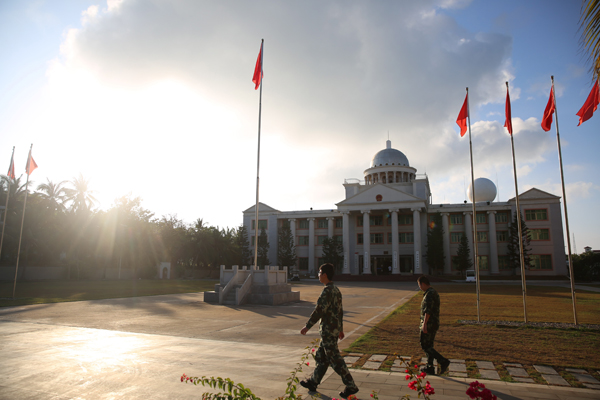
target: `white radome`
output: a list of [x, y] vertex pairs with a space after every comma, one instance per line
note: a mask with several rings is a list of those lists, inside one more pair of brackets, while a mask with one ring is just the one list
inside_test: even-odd
[[[491, 202], [495, 199], [497, 194], [497, 190], [495, 184], [490, 180], [486, 178], [478, 178], [474, 180], [475, 188], [475, 193], [476, 197], [475, 202]], [[469, 200], [473, 201], [472, 190], [472, 185], [469, 185], [467, 193]]]

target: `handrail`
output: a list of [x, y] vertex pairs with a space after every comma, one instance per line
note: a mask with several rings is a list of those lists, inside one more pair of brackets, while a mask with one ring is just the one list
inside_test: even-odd
[[225, 286], [226, 287], [221, 287], [219, 293], [219, 304], [223, 305], [223, 300], [229, 292], [235, 285], [237, 281], [238, 270], [236, 269], [235, 273], [233, 276]]
[[240, 306], [243, 300], [251, 289], [252, 285], [252, 279], [253, 275], [251, 272], [246, 278], [244, 282], [240, 288], [236, 289], [236, 305]]

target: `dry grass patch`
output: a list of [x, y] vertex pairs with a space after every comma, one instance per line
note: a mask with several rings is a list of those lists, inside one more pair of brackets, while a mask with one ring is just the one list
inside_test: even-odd
[[[497, 365], [503, 362], [516, 362], [526, 365], [540, 364], [556, 366], [600, 369], [600, 331], [587, 329], [559, 329], [523, 327], [512, 327], [500, 325], [464, 325], [456, 322], [460, 320], [477, 320], [476, 296], [474, 285], [441, 285], [434, 285], [442, 297], [441, 326], [436, 338], [436, 349], [447, 358], [490, 361]], [[417, 295], [393, 312], [384, 320], [352, 344], [348, 351], [355, 352], [386, 354], [422, 355], [418, 335], [421, 294]], [[570, 290], [566, 288], [529, 286], [527, 299], [528, 320], [532, 322], [549, 322], [572, 323], [573, 319]], [[481, 285], [481, 320], [523, 321], [523, 302], [520, 285], [489, 285]], [[577, 295], [577, 308], [579, 324], [600, 324], [600, 293], [580, 291]]]

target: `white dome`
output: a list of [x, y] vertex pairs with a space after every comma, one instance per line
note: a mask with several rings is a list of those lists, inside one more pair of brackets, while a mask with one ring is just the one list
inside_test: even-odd
[[[475, 202], [491, 202], [495, 199], [497, 194], [497, 190], [495, 184], [490, 180], [486, 178], [478, 178], [474, 180], [475, 188], [475, 193], [476, 197]], [[469, 200], [473, 201], [472, 190], [472, 185], [469, 185], [467, 193]]]
[[409, 166], [409, 162], [407, 158], [401, 151], [391, 148], [391, 141], [387, 139], [386, 144], [386, 148], [378, 152], [372, 159], [370, 167], [389, 166]]

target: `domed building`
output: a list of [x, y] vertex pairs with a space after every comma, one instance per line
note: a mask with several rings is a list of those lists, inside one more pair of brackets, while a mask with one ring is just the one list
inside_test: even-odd
[[[295, 243], [297, 266], [302, 276], [314, 276], [323, 262], [323, 241], [329, 237], [343, 244], [344, 261], [340, 273], [346, 276], [364, 277], [376, 275], [390, 276], [430, 274], [434, 272], [425, 262], [427, 247], [427, 230], [435, 214], [440, 213], [443, 230], [443, 248], [445, 259], [443, 270], [434, 271], [443, 275], [459, 274], [456, 264], [456, 257], [461, 238], [466, 235], [472, 257], [476, 235], [480, 275], [511, 275], [521, 273], [510, 266], [507, 253], [510, 226], [516, 209], [515, 198], [502, 202], [495, 202], [497, 191], [493, 182], [486, 178], [478, 178], [475, 182], [476, 225], [473, 225], [473, 204], [466, 201], [459, 204], [433, 204], [428, 177], [424, 174], [418, 174], [404, 153], [392, 147], [391, 141], [387, 140], [386, 147], [374, 155], [369, 166], [363, 173], [363, 179], [344, 179], [345, 199], [337, 203], [335, 209], [280, 211], [260, 202], [258, 229], [265, 228], [270, 246], [269, 257], [272, 265], [277, 265], [277, 247], [278, 231], [285, 225], [290, 227]], [[526, 275], [567, 275], [566, 268], [560, 197], [534, 188], [520, 194], [519, 198], [525, 223], [530, 231], [531, 240], [530, 252], [532, 263]], [[255, 206], [243, 212], [252, 251], [254, 243], [255, 227]], [[469, 185], [469, 201], [473, 198], [473, 189]]]

